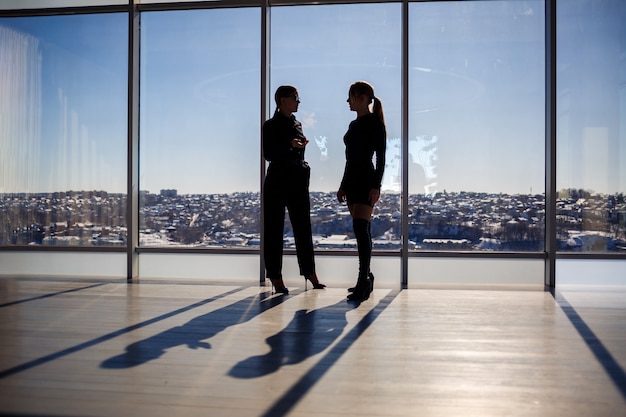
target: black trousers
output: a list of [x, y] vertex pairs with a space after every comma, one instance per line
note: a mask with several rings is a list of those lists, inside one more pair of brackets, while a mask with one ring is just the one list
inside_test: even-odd
[[313, 247], [310, 214], [309, 184], [310, 176], [310, 167], [304, 162], [271, 162], [265, 179], [263, 192], [264, 214], [264, 258], [267, 277], [275, 279], [282, 278], [284, 226], [286, 208], [292, 225], [300, 274], [305, 276], [315, 272], [314, 252]]

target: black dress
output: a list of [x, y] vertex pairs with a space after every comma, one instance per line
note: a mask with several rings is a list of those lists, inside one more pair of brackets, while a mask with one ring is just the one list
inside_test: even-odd
[[[386, 148], [386, 128], [378, 116], [371, 112], [352, 121], [344, 137], [346, 163], [340, 189], [345, 191], [348, 204], [358, 203], [372, 205], [369, 199], [369, 193], [371, 189], [380, 189], [384, 172]], [[376, 165], [372, 161], [375, 154]]]

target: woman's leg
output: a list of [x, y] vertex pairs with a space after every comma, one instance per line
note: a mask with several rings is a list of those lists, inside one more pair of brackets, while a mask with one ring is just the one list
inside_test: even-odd
[[300, 274], [306, 277], [315, 273], [314, 250], [312, 239], [312, 235], [310, 215], [310, 201], [308, 189], [294, 189], [289, 195], [287, 203], [287, 207], [294, 234], [297, 258]]
[[358, 218], [364, 219], [369, 222], [371, 218], [373, 211], [373, 207], [367, 204], [355, 203], [348, 206], [350, 213], [353, 219]]
[[359, 258], [359, 278], [367, 278], [370, 271], [371, 256], [372, 248], [370, 221], [373, 210], [371, 206], [364, 204], [351, 204], [349, 209], [353, 219], [353, 229], [357, 243], [358, 254]]
[[264, 203], [264, 258], [267, 277], [273, 280], [282, 280], [282, 268], [283, 246], [285, 206], [280, 190], [276, 190], [274, 184], [266, 182], [264, 189], [263, 201]]
[[356, 286], [352, 288], [353, 292], [348, 297], [348, 299], [358, 301], [364, 300], [368, 298], [372, 290], [372, 283], [369, 277], [371, 260], [372, 244], [370, 228], [370, 221], [373, 208], [365, 204], [352, 204], [348, 206], [353, 219], [353, 228], [357, 244], [359, 263], [359, 272]]

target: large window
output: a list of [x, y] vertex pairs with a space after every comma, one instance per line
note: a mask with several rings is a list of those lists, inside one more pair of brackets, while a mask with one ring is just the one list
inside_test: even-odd
[[545, 197], [544, 156], [545, 141], [544, 106], [545, 95], [544, 66], [544, 3], [538, 1], [490, 1], [414, 3], [410, 5], [409, 40], [409, 239], [417, 250], [542, 251], [544, 246]]
[[258, 247], [260, 227], [259, 169], [260, 105], [260, 12], [258, 8], [243, 8], [143, 13], [141, 18], [140, 135], [140, 182], [141, 196], [140, 219], [140, 245], [147, 246], [181, 245], [199, 247]]
[[0, 245], [23, 245], [126, 246], [126, 179], [128, 39], [127, 14], [108, 14], [11, 18], [0, 18]]
[[588, 0], [558, 1], [557, 46], [558, 70], [557, 86], [558, 90], [557, 110], [558, 114], [557, 151], [558, 159], [557, 188], [559, 192], [557, 203], [557, 236], [560, 250], [565, 252], [626, 253], [626, 27], [623, 22], [626, 17], [626, 2], [615, 0], [594, 1]]
[[[342, 178], [345, 162], [343, 137], [350, 123], [356, 116], [346, 104], [349, 85], [358, 80], [366, 80], [374, 86], [376, 95], [381, 99], [385, 113], [388, 138], [387, 163], [383, 180], [382, 199], [375, 211], [372, 232], [375, 238], [374, 249], [399, 249], [401, 240], [399, 208], [400, 184], [401, 74], [401, 9], [398, 3], [368, 5], [296, 6], [276, 7], [271, 9], [271, 65], [270, 69], [271, 93], [280, 85], [287, 84], [297, 86], [302, 101], [296, 116], [303, 124], [303, 130], [310, 142], [306, 151], [306, 157], [311, 167], [311, 184], [312, 222], [317, 248], [356, 249], [356, 244], [352, 236], [352, 227], [347, 207], [336, 202], [336, 193]], [[288, 223], [286, 245], [293, 245]]]
[[[557, 0], [391, 1], [266, 2], [253, 0], [196, 2], [155, 0], [7, 0], [0, 10], [0, 103], [0, 247], [21, 248], [28, 246], [120, 247], [106, 252], [127, 250], [129, 264], [136, 260], [126, 227], [135, 227], [144, 260], [153, 252], [181, 253], [180, 248], [237, 248], [212, 252], [212, 257], [250, 248], [249, 256], [259, 253], [261, 237], [261, 124], [274, 113], [273, 93], [280, 84], [296, 85], [302, 101], [297, 115], [310, 142], [305, 155], [312, 169], [311, 196], [314, 239], [322, 270], [339, 249], [355, 249], [350, 215], [335, 199], [345, 164], [343, 137], [354, 116], [346, 102], [349, 85], [356, 80], [370, 81], [383, 103], [387, 125], [387, 161], [381, 200], [375, 210], [372, 225], [376, 261], [386, 260], [416, 283], [437, 280], [455, 264], [431, 262], [447, 256], [477, 258], [467, 273], [468, 281], [482, 281], [493, 264], [482, 258], [516, 258], [509, 265], [526, 277], [543, 275], [546, 224], [556, 226], [557, 249], [548, 256], [570, 258], [574, 252], [607, 258], [626, 253], [626, 4], [621, 0], [558, 0], [556, 32], [556, 139], [546, 135], [546, 70], [546, 5], [554, 6]], [[129, 224], [127, 217], [128, 167], [139, 168], [139, 200], [139, 224]], [[129, 25], [137, 29], [139, 37], [132, 62], [138, 62], [139, 74], [129, 71]], [[556, 142], [556, 178], [546, 177], [546, 151]], [[284, 246], [293, 247], [291, 227], [287, 219]], [[556, 214], [547, 220], [546, 204], [556, 203]], [[551, 191], [556, 179], [556, 201], [545, 201]], [[139, 143], [137, 155], [126, 153], [134, 141]], [[129, 102], [138, 103], [139, 113], [129, 113]], [[138, 123], [139, 138], [128, 136]], [[128, 86], [129, 74], [140, 84]], [[500, 274], [488, 279], [500, 282]]]

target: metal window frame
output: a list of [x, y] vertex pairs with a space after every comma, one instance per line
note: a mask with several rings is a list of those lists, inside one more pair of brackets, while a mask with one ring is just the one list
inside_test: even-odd
[[[128, 0], [128, 5], [113, 5], [0, 10], [0, 17], [18, 17], [110, 13], [128, 13], [128, 115], [127, 208], [128, 242], [126, 247], [63, 247], [1, 246], [2, 251], [108, 252], [125, 252], [127, 256], [127, 281], [132, 281], [138, 277], [138, 257], [140, 253], [260, 254], [259, 284], [264, 286], [263, 239], [260, 249], [241, 249], [231, 248], [217, 249], [193, 248], [139, 247], [138, 237], [139, 218], [139, 76], [140, 20], [142, 11], [156, 11], [255, 7], [261, 8], [261, 69], [260, 92], [261, 98], [260, 125], [268, 117], [270, 105], [270, 45], [271, 7], [284, 6], [401, 3], [401, 55], [402, 116], [401, 137], [403, 157], [402, 162], [402, 248], [398, 251], [374, 251], [373, 256], [401, 257], [401, 288], [408, 288], [408, 259], [417, 257], [442, 258], [544, 259], [545, 265], [544, 282], [546, 288], [554, 288], [556, 284], [555, 273], [557, 259], [615, 259], [626, 260], [626, 254], [600, 253], [563, 253], [557, 251], [556, 230], [556, 140], [556, 44], [557, 0], [544, 0], [545, 14], [545, 188], [546, 212], [545, 248], [543, 252], [517, 252], [429, 251], [409, 252], [408, 247], [408, 179], [408, 108], [409, 4], [422, 2], [457, 1], [461, 0], [225, 0], [155, 3], [141, 3], [137, 0]], [[322, 255], [339, 256], [352, 255], [354, 251], [324, 250]], [[260, 190], [265, 176], [265, 162], [259, 152]], [[285, 254], [295, 254], [294, 250], [286, 249]], [[261, 221], [264, 214], [261, 201]], [[261, 222], [261, 237], [265, 233]]]

